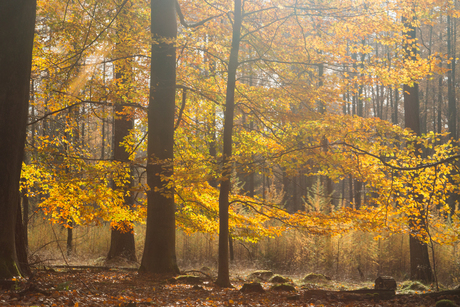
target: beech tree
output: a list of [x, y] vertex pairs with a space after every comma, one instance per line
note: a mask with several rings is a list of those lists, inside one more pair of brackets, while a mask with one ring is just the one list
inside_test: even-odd
[[151, 0], [151, 30], [152, 36], [150, 89], [148, 113], [148, 138], [147, 161], [147, 182], [149, 189], [147, 193], [147, 224], [144, 250], [140, 270], [144, 272], [177, 274], [179, 270], [176, 262], [175, 245], [175, 215], [174, 188], [172, 184], [173, 166], [174, 128], [176, 77], [176, 53], [175, 40], [177, 36], [177, 29], [174, 0]]
[[234, 11], [233, 30], [228, 69], [228, 75], [225, 105], [225, 113], [223, 137], [222, 166], [222, 174], [219, 199], [219, 256], [218, 275], [216, 283], [222, 287], [226, 287], [230, 286], [229, 271], [229, 226], [228, 222], [229, 198], [231, 187], [230, 177], [232, 173], [232, 141], [235, 100], [236, 73], [238, 65], [238, 56], [240, 41], [242, 18], [242, 0], [234, 0]]
[[19, 193], [19, 184], [25, 144], [28, 109], [30, 76], [31, 70], [36, 8], [36, 0], [7, 0], [0, 2], [0, 53], [0, 171], [0, 229], [0, 279], [8, 279], [21, 274], [17, 261], [15, 242], [15, 224], [17, 220]]
[[[132, 152], [129, 146], [125, 145], [132, 129], [134, 128], [134, 121], [133, 108], [129, 106], [132, 98], [130, 92], [133, 83], [132, 64], [132, 60], [130, 50], [129, 32], [127, 28], [130, 15], [128, 11], [127, 4], [121, 8], [121, 11], [118, 17], [117, 28], [116, 57], [121, 60], [115, 64], [115, 80], [118, 91], [117, 100], [114, 107], [114, 140], [113, 159], [117, 162], [123, 163], [129, 170], [130, 178], [115, 188], [123, 190], [124, 205], [131, 208], [133, 207], [134, 203], [132, 171], [132, 167], [130, 160]], [[107, 260], [121, 257], [132, 261], [136, 261], [134, 230], [132, 223], [128, 220], [113, 224], [111, 231], [111, 240], [109, 252], [107, 256]]]
[[[412, 232], [418, 232], [418, 228], [423, 227], [429, 227], [425, 223], [423, 216], [427, 214], [423, 206], [420, 202], [418, 205], [418, 213], [410, 217], [409, 221], [411, 232], [409, 235], [410, 245], [410, 277], [414, 280], [421, 280], [427, 283], [433, 281], [433, 274], [431, 268], [428, 252], [428, 245]], [[421, 135], [420, 122], [419, 89], [417, 81], [413, 81], [412, 84], [404, 84], [403, 88], [404, 92], [405, 128], [410, 128], [416, 135]], [[412, 25], [413, 20], [403, 17], [403, 21], [408, 26], [406, 49], [407, 54], [406, 61], [412, 61], [416, 60], [417, 49], [412, 45], [416, 40], [416, 28]], [[414, 199], [422, 200], [423, 196], [414, 191]], [[415, 147], [420, 149], [420, 146]]]
[[[396, 185], [388, 179], [389, 169], [378, 157], [386, 157], [397, 165], [416, 159], [412, 148], [402, 148], [415, 138], [421, 142], [435, 137], [416, 137], [386, 122], [364, 117], [372, 114], [369, 89], [375, 85], [389, 87], [428, 75], [437, 68], [436, 56], [418, 58], [414, 65], [405, 66], [400, 33], [404, 30], [400, 15], [405, 2], [372, 1], [357, 4], [351, 0], [314, 3], [303, 1], [182, 1], [183, 13], [177, 11], [183, 27], [177, 36], [173, 1], [155, 0], [151, 2], [151, 34], [138, 39], [147, 27], [148, 6], [135, 1], [86, 1], [82, 3], [53, 0], [42, 5], [39, 13], [44, 15], [39, 52], [44, 58], [36, 60], [48, 75], [36, 85], [41, 88], [41, 113], [49, 119], [50, 138], [36, 140], [44, 162], [30, 181], [41, 186], [40, 204], [51, 220], [61, 222], [71, 216], [76, 224], [97, 223], [101, 220], [123, 222], [144, 221], [145, 207], [135, 205], [133, 210], [124, 210], [132, 200], [125, 194], [133, 177], [128, 167], [130, 153], [140, 153], [136, 158], [136, 165], [147, 165], [148, 202], [146, 243], [140, 271], [177, 274], [174, 236], [176, 225], [188, 233], [199, 231], [220, 235], [218, 284], [229, 287], [228, 245], [229, 231], [233, 239], [255, 242], [263, 236], [273, 236], [292, 225], [313, 233], [329, 234], [344, 232], [344, 228], [376, 231], [376, 226], [387, 227], [381, 216], [382, 208], [392, 209], [391, 231], [407, 232], [411, 204], [402, 204], [410, 182], [407, 175], [395, 179]], [[360, 190], [358, 181], [366, 184], [367, 194], [353, 196], [360, 210], [348, 211], [333, 207], [327, 212], [296, 212], [304, 206], [301, 197], [305, 190], [305, 175], [325, 177], [330, 195], [332, 183], [350, 176], [356, 180], [355, 190]], [[94, 148], [84, 151], [63, 133], [95, 137], [87, 146], [106, 147], [97, 127], [102, 119], [104, 132], [112, 129], [109, 119], [114, 108], [116, 115], [114, 122], [115, 138], [113, 146], [116, 161], [101, 161]], [[73, 120], [58, 134], [56, 129], [65, 116], [53, 115], [71, 108], [89, 105], [92, 111], [83, 114], [95, 129], [86, 131], [82, 121]], [[292, 192], [294, 197], [273, 201], [265, 178], [269, 178], [280, 194], [282, 183], [273, 175], [282, 171], [285, 178], [293, 178], [290, 190], [284, 185], [285, 192]], [[251, 173], [263, 180], [263, 186], [246, 195], [242, 194], [234, 175]], [[338, 97], [347, 92], [354, 99], [353, 108], [361, 117], [337, 116], [336, 111], [342, 100]], [[117, 38], [118, 27], [125, 17], [123, 5], [139, 7], [126, 28], [126, 41]], [[380, 44], [391, 50], [391, 61], [373, 48]], [[175, 108], [176, 88], [182, 91], [182, 104]], [[112, 190], [109, 181], [117, 168], [120, 175]], [[421, 193], [428, 193], [428, 185], [411, 185]], [[374, 112], [383, 119], [382, 105], [377, 101]], [[130, 114], [133, 101], [139, 104], [133, 119]], [[423, 177], [427, 183], [443, 176], [433, 175]], [[143, 134], [148, 126], [148, 142], [145, 146]], [[54, 151], [67, 143], [66, 153]], [[58, 163], [49, 168], [49, 155]], [[134, 28], [138, 18], [143, 18], [143, 25]], [[148, 99], [148, 125], [145, 114]], [[450, 152], [441, 148], [439, 152], [445, 155]], [[147, 74], [151, 57], [150, 79]], [[273, 220], [286, 222], [273, 224]]]

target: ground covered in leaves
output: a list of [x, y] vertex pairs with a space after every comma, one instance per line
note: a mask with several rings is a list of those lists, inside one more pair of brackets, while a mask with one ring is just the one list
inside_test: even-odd
[[295, 283], [295, 291], [286, 291], [282, 286], [280, 291], [273, 289], [273, 284], [266, 282], [261, 282], [264, 292], [242, 292], [241, 289], [245, 281], [240, 278], [231, 281], [235, 288], [221, 288], [216, 286], [208, 279], [186, 279], [179, 280], [158, 276], [139, 274], [135, 271], [108, 269], [53, 269], [34, 271], [34, 277], [29, 280], [18, 280], [11, 284], [3, 286], [0, 292], [0, 306], [156, 306], [420, 306], [440, 306], [436, 302], [443, 299], [448, 299], [460, 306], [460, 296], [454, 295], [433, 297], [423, 293], [398, 295], [390, 299], [381, 299], [367, 295], [342, 295], [338, 290], [343, 290], [344, 286], [337, 283], [330, 284], [326, 290], [336, 290], [331, 292], [318, 290], [319, 286], [315, 289], [315, 284], [299, 285]]

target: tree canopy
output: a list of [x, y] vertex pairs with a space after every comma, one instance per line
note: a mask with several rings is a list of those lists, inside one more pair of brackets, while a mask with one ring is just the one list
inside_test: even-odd
[[[309, 232], [334, 235], [355, 229], [375, 232], [377, 237], [406, 231], [426, 243], [450, 244], [458, 241], [459, 215], [449, 201], [449, 196], [458, 192], [458, 140], [440, 122], [420, 135], [403, 128], [399, 98], [403, 96], [403, 85], [410, 86], [444, 76], [452, 71], [450, 54], [445, 50], [442, 39], [437, 45], [425, 39], [427, 31], [443, 33], [445, 17], [456, 19], [460, 12], [453, 2], [428, 0], [360, 1], [243, 1], [176, 1], [174, 10], [169, 2], [168, 16], [175, 12], [178, 25], [177, 35], [164, 34], [169, 25], [162, 14], [152, 14], [152, 36], [149, 31], [150, 13], [164, 3], [152, 1], [152, 9], [143, 1], [70, 1], [38, 1], [33, 68], [33, 89], [28, 128], [27, 152], [31, 158], [22, 167], [22, 189], [37, 200], [39, 206], [51, 221], [71, 226], [108, 221], [121, 229], [129, 223], [144, 222], [147, 216], [146, 193], [156, 193], [158, 202], [170, 200], [175, 207], [176, 225], [187, 233], [200, 232], [215, 234], [219, 232], [219, 214], [228, 206], [228, 230], [232, 238], [255, 242], [265, 236], [277, 236], [287, 229], [300, 228]], [[289, 199], [288, 178], [327, 177], [334, 184], [350, 179], [365, 184], [363, 204], [350, 197], [347, 202], [332, 201], [332, 195], [322, 195], [330, 207], [326, 210], [309, 205], [306, 190]], [[120, 144], [115, 144], [113, 123], [122, 116], [133, 121], [133, 126]], [[175, 57], [175, 74], [166, 87], [159, 75], [170, 57]], [[164, 87], [175, 101], [168, 110], [152, 106]], [[272, 179], [272, 186], [249, 190], [249, 175]], [[129, 157], [123, 161], [113, 160], [112, 151], [121, 145]], [[448, 118], [444, 109], [433, 106], [433, 115], [426, 110], [425, 116]], [[167, 118], [171, 132], [161, 130], [159, 122]], [[163, 139], [166, 133], [173, 133], [170, 144]], [[127, 193], [135, 199], [134, 204], [126, 204]], [[421, 38], [409, 35], [413, 27]], [[291, 206], [294, 197], [299, 199], [299, 206]], [[133, 183], [127, 190], [116, 188]], [[163, 54], [163, 48], [177, 51]], [[123, 81], [115, 74], [123, 71]], [[425, 103], [428, 110], [428, 89]]]

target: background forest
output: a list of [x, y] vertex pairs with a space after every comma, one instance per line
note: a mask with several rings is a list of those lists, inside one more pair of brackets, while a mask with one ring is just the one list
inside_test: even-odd
[[340, 278], [373, 278], [383, 275], [434, 282], [436, 278], [447, 283], [458, 283], [460, 277], [458, 196], [460, 183], [458, 142], [460, 130], [457, 91], [457, 25], [460, 12], [457, 1], [416, 0], [318, 0], [152, 1], [151, 7], [145, 0], [38, 0], [37, 5], [26, 149], [21, 178], [21, 213], [30, 264], [43, 265], [54, 263], [98, 264], [122, 258], [144, 271], [169, 271], [205, 265], [218, 269], [218, 284], [228, 285], [228, 268], [265, 268], [293, 274], [317, 272]]

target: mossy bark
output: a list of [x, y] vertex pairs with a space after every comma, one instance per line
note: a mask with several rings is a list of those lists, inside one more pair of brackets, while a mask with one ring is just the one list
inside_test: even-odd
[[0, 252], [0, 280], [5, 279], [10, 279], [14, 277], [21, 276], [21, 273], [17, 264], [17, 260], [12, 258], [9, 254], [11, 254], [7, 252], [4, 251]]

